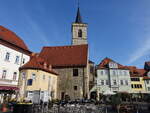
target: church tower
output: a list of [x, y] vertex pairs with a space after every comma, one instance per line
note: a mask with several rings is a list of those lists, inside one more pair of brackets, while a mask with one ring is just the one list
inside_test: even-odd
[[87, 24], [82, 22], [82, 17], [81, 19], [80, 11], [79, 7], [78, 7], [76, 19], [74, 23], [72, 25], [72, 45], [77, 45], [88, 44], [87, 37], [87, 27], [88, 25]]

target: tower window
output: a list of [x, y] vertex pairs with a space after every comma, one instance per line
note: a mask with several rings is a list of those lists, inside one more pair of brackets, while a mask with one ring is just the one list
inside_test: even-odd
[[82, 37], [82, 30], [80, 28], [78, 31], [78, 37]]

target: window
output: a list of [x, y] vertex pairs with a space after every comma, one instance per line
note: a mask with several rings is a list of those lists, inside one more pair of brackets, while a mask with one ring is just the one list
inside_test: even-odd
[[82, 30], [80, 28], [78, 31], [78, 37], [82, 37]]
[[150, 87], [148, 87], [148, 91], [150, 91]]
[[5, 70], [3, 70], [2, 75], [2, 79], [5, 79], [6, 77], [6, 75], [7, 71]]
[[17, 78], [17, 72], [14, 72], [13, 75], [13, 80], [16, 80]]
[[24, 65], [25, 61], [25, 58], [23, 58], [22, 62]]
[[73, 69], [73, 76], [78, 76], [78, 69]]
[[131, 87], [134, 88], [134, 85], [132, 84], [131, 83]]
[[6, 61], [9, 61], [10, 59], [10, 54], [11, 53], [7, 52], [5, 58]]
[[119, 74], [122, 75], [122, 70], [121, 71], [120, 69]]
[[22, 77], [22, 80], [26, 79], [25, 78], [26, 73], [24, 72], [21, 73]]
[[113, 80], [113, 84], [116, 85], [117, 85], [117, 84], [116, 80]]
[[101, 80], [101, 85], [104, 85], [104, 80]]
[[138, 78], [131, 78], [131, 81], [140, 81], [140, 79]]
[[45, 80], [45, 75], [43, 75], [43, 80]]
[[139, 88], [142, 88], [142, 85], [140, 83]]
[[127, 75], [127, 73], [128, 72], [124, 71], [124, 75]]
[[116, 75], [116, 73], [113, 69], [113, 75]]
[[92, 66], [90, 66], [90, 73], [93, 73], [94, 71], [94, 67]]
[[134, 88], [137, 88], [137, 84], [134, 84]]
[[36, 76], [33, 72], [32, 77], [32, 79], [35, 80], [36, 78]]
[[123, 85], [123, 80], [120, 80], [120, 84]]
[[107, 79], [106, 81], [106, 85], [109, 85], [109, 81]]
[[125, 84], [128, 85], [128, 80], [125, 80]]
[[16, 56], [15, 64], [19, 64], [19, 56]]
[[34, 97], [33, 96], [33, 91], [28, 91], [27, 93], [27, 97], [30, 98]]
[[108, 70], [105, 70], [105, 75], [108, 75]]
[[146, 80], [146, 83], [149, 84], [149, 80]]
[[50, 83], [51, 80], [51, 77], [48, 78]]
[[77, 90], [77, 86], [74, 86], [74, 90]]
[[101, 75], [103, 75], [103, 71], [101, 71]]
[[28, 79], [27, 82], [28, 87], [29, 86], [32, 85], [33, 80], [32, 79]]

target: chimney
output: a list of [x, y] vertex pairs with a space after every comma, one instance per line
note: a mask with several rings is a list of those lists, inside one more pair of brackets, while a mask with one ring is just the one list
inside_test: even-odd
[[45, 61], [44, 63], [44, 67], [46, 70], [47, 66], [47, 63]]
[[52, 66], [50, 64], [49, 66], [49, 70], [52, 70]]

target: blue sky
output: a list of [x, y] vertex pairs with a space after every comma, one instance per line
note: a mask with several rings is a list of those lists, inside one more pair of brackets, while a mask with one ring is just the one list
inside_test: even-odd
[[[97, 65], [104, 57], [109, 57], [113, 59], [121, 64], [126, 65], [135, 65], [138, 67], [143, 68], [144, 62], [150, 60], [150, 0], [80, 0], [80, 9], [83, 21], [88, 24], [88, 38], [90, 49], [90, 59], [94, 61]], [[11, 30], [23, 39], [32, 52], [39, 52], [43, 46], [54, 46], [67, 45], [71, 44], [71, 24], [75, 19], [77, 8], [77, 0], [0, 0], [0, 25], [1, 25]]]

